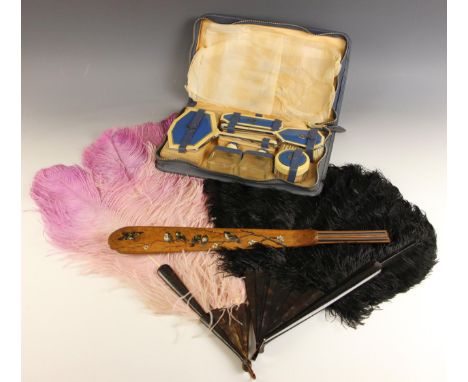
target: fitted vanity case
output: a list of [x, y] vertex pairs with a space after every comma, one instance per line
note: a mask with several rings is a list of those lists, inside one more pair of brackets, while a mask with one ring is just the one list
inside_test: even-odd
[[187, 105], [169, 127], [167, 138], [156, 154], [156, 167], [162, 171], [229, 182], [238, 182], [256, 187], [277, 189], [297, 194], [313, 196], [319, 194], [323, 186], [336, 133], [345, 130], [337, 125], [349, 58], [350, 40], [346, 34], [286, 23], [256, 20], [217, 15], [205, 15], [195, 21], [186, 88], [189, 98]]

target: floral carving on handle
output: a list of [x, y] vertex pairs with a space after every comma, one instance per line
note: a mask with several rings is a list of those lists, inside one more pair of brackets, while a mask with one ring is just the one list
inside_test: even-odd
[[143, 233], [144, 232], [131, 231], [129, 232], [123, 232], [121, 236], [117, 239], [120, 240], [135, 240], [139, 238]]

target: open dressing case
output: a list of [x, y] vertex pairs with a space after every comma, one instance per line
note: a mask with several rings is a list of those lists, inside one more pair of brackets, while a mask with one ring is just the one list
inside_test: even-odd
[[157, 152], [156, 166], [160, 170], [199, 177], [238, 182], [258, 187], [274, 188], [304, 195], [317, 195], [322, 189], [336, 132], [344, 131], [337, 123], [345, 80], [349, 53], [349, 38], [342, 33], [314, 29], [293, 25], [215, 15], [206, 15], [196, 20], [186, 88], [190, 101], [169, 127], [167, 139]]

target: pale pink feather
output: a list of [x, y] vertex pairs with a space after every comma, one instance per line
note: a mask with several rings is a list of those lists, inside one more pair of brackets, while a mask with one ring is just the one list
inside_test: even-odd
[[120, 183], [132, 179], [135, 173], [147, 158], [148, 154], [144, 143], [139, 136], [129, 128], [123, 128], [119, 129], [111, 129], [105, 132], [98, 140], [85, 150], [82, 161], [84, 166], [92, 170], [95, 182], [98, 187], [105, 185], [108, 187], [113, 187], [114, 183]]
[[162, 144], [166, 136], [166, 134], [172, 122], [176, 117], [178, 113], [174, 113], [164, 120], [158, 123], [150, 122], [138, 125], [133, 128], [133, 129], [143, 142], [152, 144], [157, 147]]
[[156, 267], [161, 264], [170, 264], [181, 277], [205, 309], [228, 307], [245, 301], [245, 291], [241, 280], [223, 275], [216, 267], [217, 253], [168, 254], [149, 256], [118, 255], [107, 247], [107, 238], [110, 232], [124, 225], [167, 225], [210, 226], [204, 198], [202, 180], [160, 172], [154, 166], [155, 146], [161, 143], [168, 125], [167, 120], [159, 124], [144, 124], [135, 128], [113, 129], [106, 132], [84, 152], [83, 161], [85, 168], [61, 165], [39, 171], [36, 176], [31, 191], [31, 196], [36, 202], [43, 217], [46, 233], [53, 243], [65, 251], [68, 258], [81, 262], [87, 272], [116, 277], [127, 285], [137, 290], [149, 307], [156, 313], [177, 313], [191, 316], [191, 312], [160, 280], [155, 274]]

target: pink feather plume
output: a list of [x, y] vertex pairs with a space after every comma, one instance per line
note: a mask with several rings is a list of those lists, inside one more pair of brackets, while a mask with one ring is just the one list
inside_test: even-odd
[[158, 265], [167, 264], [173, 267], [205, 309], [230, 307], [245, 301], [245, 291], [241, 280], [223, 275], [217, 268], [217, 256], [215, 252], [201, 253], [183, 253], [142, 256], [121, 255], [109, 250], [107, 243], [108, 235], [114, 230], [126, 225], [210, 226], [201, 180], [158, 171], [154, 164], [156, 146], [160, 145], [174, 116], [160, 123], [148, 123], [131, 128], [109, 129], [93, 144], [85, 150], [82, 161], [83, 167], [58, 165], [37, 172], [30, 194], [35, 201], [43, 218], [46, 233], [54, 245], [62, 249], [69, 259], [80, 262], [87, 273], [94, 273], [115, 277], [138, 292], [145, 302], [154, 312], [164, 314], [173, 313], [192, 316], [190, 310], [160, 280], [154, 273]]

